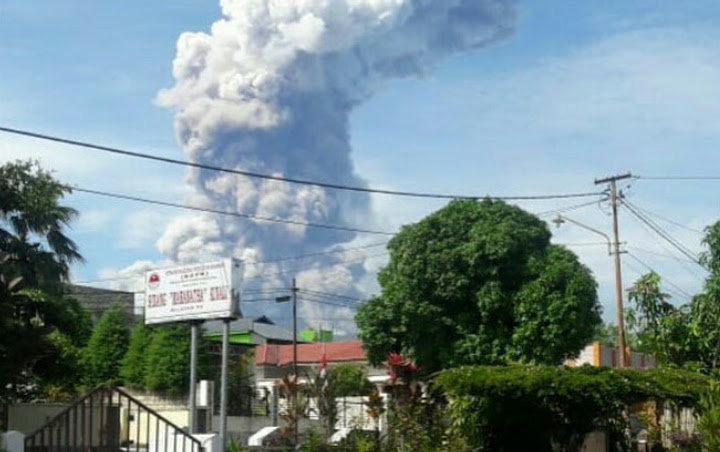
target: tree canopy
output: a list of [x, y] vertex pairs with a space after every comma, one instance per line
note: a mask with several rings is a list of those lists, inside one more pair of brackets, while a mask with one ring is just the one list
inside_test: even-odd
[[65, 233], [65, 229], [78, 214], [74, 209], [60, 204], [62, 197], [71, 190], [53, 178], [51, 174], [41, 169], [36, 163], [19, 161], [0, 166], [0, 238], [0, 249], [8, 253], [12, 257], [7, 264], [10, 270], [22, 277], [25, 285], [57, 292], [61, 288], [60, 283], [67, 279], [70, 263], [82, 260], [76, 245]]
[[531, 214], [501, 201], [456, 200], [415, 224], [406, 226], [389, 242], [390, 262], [378, 275], [381, 292], [360, 307], [356, 317], [360, 336], [373, 363], [379, 363], [392, 351], [409, 354], [426, 372], [463, 364], [495, 364], [513, 361], [555, 364], [575, 354], [590, 341], [601, 318], [594, 277], [570, 250], [550, 243], [551, 234], [546, 224]]
[[132, 329], [127, 350], [121, 362], [120, 373], [125, 385], [137, 389], [141, 389], [145, 387], [145, 380], [148, 370], [148, 348], [151, 342], [151, 329], [142, 322], [138, 322]]
[[76, 244], [64, 233], [66, 228], [76, 215], [76, 211], [59, 203], [69, 189], [33, 162], [13, 162], [0, 166], [0, 398], [36, 397], [38, 388], [48, 393], [64, 392], [77, 382], [79, 352], [87, 341], [91, 326], [89, 315], [76, 301], [62, 296], [63, 284], [67, 279], [70, 263], [81, 260]]
[[700, 256], [700, 262], [709, 272], [701, 292], [686, 303], [678, 306], [670, 302], [671, 297], [661, 291], [661, 278], [652, 272], [642, 276], [635, 282], [629, 291], [629, 300], [632, 304], [627, 313], [628, 329], [637, 335], [639, 342], [638, 347], [642, 351], [654, 354], [662, 363], [710, 369], [720, 368], [720, 221], [706, 228], [703, 242], [706, 248]]
[[104, 383], [113, 383], [120, 380], [120, 370], [122, 360], [127, 351], [130, 333], [122, 306], [114, 305], [102, 315], [95, 327], [86, 348], [83, 353], [83, 360], [85, 371], [84, 379], [87, 384], [92, 386]]

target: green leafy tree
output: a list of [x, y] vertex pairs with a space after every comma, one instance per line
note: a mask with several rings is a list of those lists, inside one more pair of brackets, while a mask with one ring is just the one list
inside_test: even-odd
[[720, 452], [720, 383], [714, 380], [710, 382], [707, 390], [701, 399], [700, 404], [700, 415], [698, 421], [698, 428], [703, 440], [703, 450], [707, 452]]
[[455, 365], [501, 363], [515, 361], [557, 364], [579, 352], [592, 338], [601, 317], [595, 282], [590, 271], [567, 249], [550, 243], [551, 234], [546, 224], [529, 213], [500, 201], [455, 200], [418, 223], [404, 227], [389, 243], [390, 263], [380, 271], [378, 278], [382, 293], [361, 306], [356, 317], [360, 335], [372, 363], [378, 364], [392, 351], [404, 353], [411, 357], [427, 372]]
[[333, 366], [328, 369], [328, 373], [334, 384], [334, 390], [337, 397], [356, 396], [368, 396], [372, 391], [373, 387], [372, 383], [368, 380], [367, 369], [363, 366], [350, 363]]
[[[51, 385], [66, 385], [77, 380], [77, 352], [88, 340], [89, 318], [76, 301], [62, 297], [63, 283], [67, 278], [70, 264], [82, 260], [76, 245], [65, 233], [65, 229], [78, 213], [74, 210], [59, 203], [70, 190], [33, 162], [14, 162], [0, 166], [0, 398], [17, 399], [24, 396], [39, 397], [36, 389]], [[25, 394], [27, 388], [35, 388], [34, 394]]]
[[48, 333], [44, 338], [46, 350], [33, 365], [33, 373], [36, 377], [45, 398], [54, 401], [66, 401], [75, 396], [80, 388], [78, 383], [84, 377], [82, 361], [83, 357], [83, 351], [87, 344], [92, 332], [92, 321], [90, 313], [75, 299], [50, 297], [44, 307], [40, 322], [49, 324]]
[[105, 311], [93, 330], [88, 345], [83, 353], [83, 359], [85, 371], [85, 384], [96, 385], [103, 383], [120, 381], [120, 370], [121, 362], [128, 348], [129, 337], [130, 333], [122, 306], [114, 305], [109, 310]]
[[705, 281], [702, 293], [693, 298], [690, 308], [692, 319], [692, 329], [699, 353], [699, 360], [708, 367], [714, 369], [720, 367], [720, 220], [706, 229], [706, 234], [703, 242], [707, 249], [700, 255], [700, 263], [709, 270], [709, 274]]
[[186, 393], [189, 376], [190, 348], [190, 326], [183, 324], [159, 327], [153, 331], [147, 351], [147, 369], [145, 379], [145, 389], [161, 392], [170, 395], [180, 395]]
[[686, 307], [677, 307], [670, 303], [670, 296], [660, 290], [661, 278], [654, 271], [640, 277], [628, 291], [628, 298], [632, 306], [626, 313], [627, 327], [628, 331], [637, 337], [637, 344], [635, 348], [640, 351], [652, 354], [661, 362], [682, 365], [688, 360], [693, 358], [696, 354], [691, 328], [691, 318]]
[[152, 340], [152, 330], [143, 323], [138, 321], [131, 333], [128, 348], [121, 362], [120, 374], [125, 385], [137, 389], [144, 389], [145, 383], [148, 370], [148, 349]]
[[[593, 338], [593, 341], [609, 347], [617, 347], [619, 331], [617, 325], [603, 323], [596, 328]], [[627, 314], [626, 317], [626, 327], [625, 336], [626, 346], [633, 350], [639, 350], [637, 334], [633, 331], [627, 327]]]
[[6, 264], [13, 273], [22, 277], [26, 286], [40, 288], [57, 293], [62, 289], [61, 283], [67, 280], [70, 263], [83, 260], [76, 245], [65, 233], [65, 229], [77, 215], [76, 211], [69, 207], [60, 205], [60, 200], [71, 191], [68, 187], [55, 180], [50, 173], [40, 169], [36, 162], [18, 162], [0, 165], [0, 249], [8, 253], [12, 258]]
[[713, 369], [720, 367], [720, 221], [707, 228], [703, 242], [706, 249], [700, 256], [700, 262], [709, 272], [701, 292], [692, 298], [689, 303], [679, 306], [675, 306], [669, 302], [669, 296], [660, 291], [661, 278], [656, 274], [650, 273], [641, 277], [629, 291], [629, 298], [634, 307], [628, 313], [628, 328], [637, 334], [640, 341], [640, 349], [654, 354], [662, 362], [696, 368]]

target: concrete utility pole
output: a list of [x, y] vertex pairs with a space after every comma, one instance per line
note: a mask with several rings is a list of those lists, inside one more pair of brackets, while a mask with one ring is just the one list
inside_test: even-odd
[[299, 415], [298, 410], [298, 387], [299, 383], [297, 347], [298, 343], [297, 338], [297, 296], [298, 288], [296, 282], [296, 278], [293, 278], [291, 290], [293, 296], [282, 296], [275, 299], [276, 302], [283, 302], [292, 301], [293, 334], [293, 372], [294, 378], [293, 401], [293, 411], [295, 419], [294, 428], [294, 434], [295, 446], [298, 442]]
[[196, 428], [197, 413], [196, 406], [197, 365], [197, 346], [199, 327], [199, 322], [193, 321], [195, 322], [191, 322], [190, 367], [189, 400], [189, 410], [188, 429], [190, 434], [197, 433]]
[[298, 410], [298, 393], [299, 385], [297, 343], [297, 296], [298, 288], [296, 284], [296, 278], [293, 278], [292, 285], [293, 318], [293, 372], [295, 376], [294, 412], [295, 419], [294, 438], [296, 448], [298, 444], [299, 424], [300, 421]]
[[627, 174], [617, 175], [595, 180], [595, 185], [609, 183], [610, 187], [610, 197], [612, 205], [614, 241], [613, 240], [616, 284], [616, 295], [618, 327], [619, 367], [627, 367], [627, 360], [624, 321], [622, 285], [619, 233], [617, 210], [619, 197], [616, 185], [617, 181], [627, 179], [632, 177], [631, 173], [625, 173]]

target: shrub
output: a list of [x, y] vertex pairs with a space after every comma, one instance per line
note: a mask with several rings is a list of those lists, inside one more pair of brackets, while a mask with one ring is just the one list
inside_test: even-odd
[[625, 429], [623, 410], [635, 403], [651, 400], [669, 401], [678, 406], [696, 407], [707, 384], [708, 378], [691, 372], [669, 369], [639, 370], [586, 367], [574, 368], [547, 366], [508, 366], [504, 367], [476, 366], [453, 369], [442, 372], [435, 380], [435, 385], [449, 399], [448, 414], [451, 424], [451, 432], [461, 438], [473, 449], [484, 451], [506, 450], [563, 451], [577, 451], [582, 446], [585, 436], [598, 426], [603, 424], [614, 437], [621, 437]]

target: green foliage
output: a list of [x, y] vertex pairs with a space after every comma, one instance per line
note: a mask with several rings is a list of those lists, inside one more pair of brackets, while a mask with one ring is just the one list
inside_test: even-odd
[[346, 364], [340, 364], [329, 368], [328, 373], [334, 383], [335, 389], [335, 394], [338, 397], [353, 396], [365, 396], [369, 395], [373, 388], [373, 386], [368, 379], [367, 372], [367, 368], [363, 366], [355, 364], [348, 363]]
[[683, 365], [693, 354], [692, 334], [690, 328], [691, 320], [687, 313], [685, 308], [677, 308], [669, 302], [670, 296], [660, 290], [661, 279], [656, 273], [651, 272], [640, 277], [628, 291], [628, 298], [633, 307], [626, 311], [626, 320], [627, 330], [637, 337], [636, 350], [654, 355], [662, 363], [668, 364]]
[[598, 342], [603, 345], [613, 347], [617, 347], [618, 337], [618, 329], [617, 325], [611, 324], [607, 324], [603, 323], [603, 324], [598, 325], [594, 334], [593, 339], [594, 342]]
[[187, 393], [187, 384], [189, 377], [190, 349], [190, 326], [183, 324], [158, 327], [153, 331], [147, 351], [147, 369], [145, 381], [146, 389], [160, 392], [170, 395], [179, 395]]
[[67, 279], [70, 263], [82, 259], [74, 242], [65, 235], [64, 229], [73, 220], [77, 213], [74, 209], [60, 205], [59, 201], [70, 189], [54, 179], [50, 173], [40, 169], [36, 163], [18, 161], [0, 166], [0, 250], [10, 253], [11, 259], [6, 264], [8, 271], [23, 278], [26, 287], [40, 287], [47, 291], [57, 294], [61, 292], [61, 282]]
[[[268, 415], [264, 411], [256, 413], [253, 412], [253, 400], [255, 392], [253, 375], [251, 373], [254, 357], [253, 350], [249, 350], [244, 353], [239, 354], [235, 357], [231, 356], [228, 365], [228, 415], [237, 416]], [[199, 358], [203, 356], [202, 350], [199, 350]], [[219, 370], [220, 363], [219, 361], [216, 366]], [[216, 383], [219, 389], [219, 379]]]
[[[603, 323], [596, 328], [593, 338], [593, 341], [609, 347], [618, 347], [618, 342], [619, 330], [616, 324], [607, 324]], [[627, 314], [626, 316], [626, 325], [625, 338], [626, 346], [635, 351], [644, 351], [639, 347], [637, 334], [628, 325]], [[633, 309], [629, 308], [625, 312], [631, 311]]]
[[445, 394], [449, 401], [448, 413], [451, 423], [451, 434], [463, 439], [472, 449], [483, 451], [518, 450], [550, 451], [555, 450], [578, 451], [585, 435], [602, 423], [616, 432], [622, 432], [624, 426], [622, 411], [631, 404], [651, 400], [669, 401], [679, 406], [696, 407], [708, 382], [707, 377], [691, 372], [669, 369], [639, 370], [585, 367], [573, 368], [550, 366], [512, 366], [500, 367], [477, 366], [452, 369], [442, 372], [435, 380], [436, 387]]
[[720, 382], [716, 381], [711, 381], [707, 391], [701, 399], [700, 408], [701, 415], [698, 420], [698, 429], [703, 440], [704, 452], [720, 452]]
[[125, 385], [135, 389], [144, 389], [148, 370], [148, 351], [151, 341], [151, 332], [153, 331], [142, 322], [138, 322], [134, 327], [131, 333], [128, 348], [121, 362], [120, 375]]
[[[56, 399], [72, 397], [82, 372], [80, 365], [80, 351], [86, 344], [91, 326], [90, 316], [75, 300], [56, 297], [36, 289], [22, 289], [19, 277], [9, 281], [0, 269], [0, 399], [36, 398], [41, 397]], [[20, 393], [17, 389], [23, 386], [35, 388], [31, 393]], [[53, 397], [53, 394], [65, 394], [61, 397]]]
[[233, 437], [231, 436], [226, 447], [226, 452], [250, 452], [250, 449], [243, 448], [241, 442], [237, 440]]
[[[89, 316], [75, 301], [62, 297], [62, 286], [67, 277], [70, 263], [81, 260], [76, 246], [65, 234], [65, 228], [76, 216], [75, 210], [59, 205], [60, 200], [69, 190], [33, 162], [17, 162], [0, 165], [0, 399], [16, 399], [24, 397], [42, 397], [44, 389], [51, 389], [55, 392], [65, 392], [70, 390], [67, 386], [76, 384], [78, 375], [77, 350], [85, 345], [89, 332]], [[33, 394], [20, 394], [21, 387], [35, 389]]]
[[[171, 396], [183, 395], [187, 393], [190, 368], [190, 325], [184, 324], [176, 324], [151, 328], [139, 322], [132, 330], [127, 351], [121, 361], [120, 374], [125, 384], [133, 388], [159, 392]], [[203, 334], [198, 334], [198, 379], [207, 379], [213, 376], [210, 362], [209, 345], [203, 338]], [[236, 395], [233, 376], [235, 368], [231, 366], [230, 379], [230, 395]], [[235, 409], [232, 399], [229, 408]]]
[[114, 305], [104, 313], [96, 325], [86, 348], [83, 353], [83, 360], [85, 372], [84, 380], [87, 385], [92, 386], [105, 383], [116, 383], [120, 381], [120, 368], [122, 360], [128, 348], [129, 337], [130, 333], [122, 306]]
[[361, 306], [356, 317], [362, 339], [372, 364], [380, 363], [389, 351], [401, 352], [413, 357], [425, 372], [465, 364], [494, 364], [512, 361], [556, 364], [577, 353], [589, 342], [600, 320], [595, 282], [589, 270], [579, 262], [572, 252], [550, 243], [550, 233], [545, 223], [517, 207], [498, 201], [481, 201], [457, 200], [417, 223], [406, 227], [389, 242], [390, 262], [377, 276], [383, 293]]
[[628, 313], [628, 326], [637, 333], [642, 349], [656, 355], [661, 362], [694, 368], [713, 369], [720, 367], [720, 220], [706, 229], [706, 235], [703, 241], [706, 249], [700, 256], [700, 263], [709, 270], [702, 292], [694, 297], [686, 304], [676, 307], [668, 302], [669, 296], [660, 292], [660, 278], [654, 273], [642, 276], [630, 290], [629, 297], [634, 306]]

